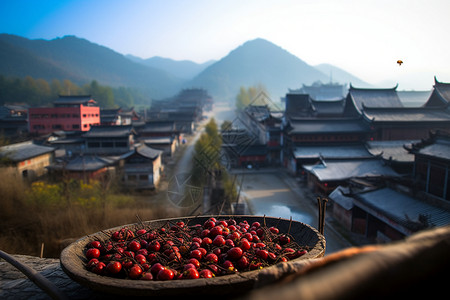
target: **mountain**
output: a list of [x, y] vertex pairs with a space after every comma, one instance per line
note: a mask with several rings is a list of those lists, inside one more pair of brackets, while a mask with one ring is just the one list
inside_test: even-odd
[[135, 62], [139, 63], [155, 68], [162, 70], [176, 77], [184, 79], [192, 79], [202, 71], [215, 62], [214, 59], [201, 64], [196, 63], [192, 61], [186, 60], [179, 61], [168, 58], [165, 58], [157, 56], [146, 59], [144, 59], [131, 55], [126, 55], [126, 57]]
[[207, 68], [192, 80], [189, 84], [191, 86], [201, 86], [207, 88], [210, 93], [215, 96], [219, 95], [229, 99], [234, 98], [239, 91], [239, 86], [248, 86], [261, 84], [265, 86], [273, 99], [278, 99], [288, 91], [288, 88], [296, 88], [300, 87], [302, 83], [306, 84], [310, 84], [315, 81], [320, 80], [324, 82], [328, 81], [328, 76], [303, 61], [280, 47], [266, 40], [258, 38], [247, 42], [232, 51], [225, 57]]
[[164, 98], [177, 94], [181, 88], [199, 87], [205, 89], [218, 100], [234, 100], [241, 86], [250, 86], [261, 85], [265, 86], [271, 97], [276, 100], [285, 95], [289, 88], [298, 89], [304, 84], [309, 85], [316, 81], [329, 82], [330, 70], [332, 70], [333, 82], [346, 83], [350, 82], [356, 86], [367, 86], [367, 84], [341, 69], [325, 64], [314, 67], [280, 47], [266, 40], [260, 38], [246, 42], [218, 61], [199, 64], [189, 61], [177, 61], [156, 56], [145, 60], [135, 57], [122, 55], [108, 48], [74, 36], [67, 36], [50, 40], [31, 40], [14, 35], [0, 34], [0, 75], [19, 77], [31, 76], [48, 80], [57, 79], [68, 79], [78, 84], [84, 84], [96, 79], [101, 85], [134, 87], [139, 88], [154, 98]]
[[68, 36], [51, 40], [31, 40], [17, 36], [5, 34], [0, 34], [0, 74], [9, 76], [24, 77], [28, 75], [37, 78], [42, 78], [47, 80], [58, 79], [68, 79], [77, 83], [82, 84], [95, 80], [102, 84], [113, 86], [124, 86], [141, 88], [147, 92], [153, 97], [166, 97], [177, 93], [182, 84], [182, 80], [161, 70], [130, 61], [124, 56], [110, 49], [73, 36]]
[[315, 66], [314, 67], [323, 73], [329, 76], [329, 80], [328, 81], [338, 82], [342, 84], [344, 83], [349, 84], [350, 82], [353, 86], [358, 87], [368, 88], [373, 87], [373, 86], [363, 81], [357, 77], [351, 74], [346, 71], [335, 66], [330, 64], [323, 63]]

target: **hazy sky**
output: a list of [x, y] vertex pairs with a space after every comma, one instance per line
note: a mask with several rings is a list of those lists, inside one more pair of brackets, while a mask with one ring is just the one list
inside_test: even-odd
[[[0, 0], [0, 32], [20, 35], [29, 38], [52, 39], [66, 35], [75, 35], [108, 47], [122, 54], [131, 54], [145, 58], [161, 56], [179, 60], [185, 59], [202, 62], [212, 59], [218, 60], [246, 41], [260, 36], [280, 46], [310, 64], [330, 63], [346, 70], [370, 83], [387, 85], [399, 82], [399, 89], [431, 89], [434, 75], [441, 81], [450, 82], [450, 0], [399, 1], [395, 0], [358, 1], [336, 0], [291, 0], [160, 0], [129, 0], [125, 1], [111, 0], [35, 0]], [[405, 63], [400, 67], [395, 63], [399, 58]]]

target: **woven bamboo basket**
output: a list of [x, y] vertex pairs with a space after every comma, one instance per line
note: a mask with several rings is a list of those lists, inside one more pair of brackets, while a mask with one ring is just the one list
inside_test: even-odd
[[[205, 278], [186, 280], [158, 281], [150, 281], [121, 279], [98, 275], [89, 271], [85, 267], [87, 261], [83, 252], [86, 245], [95, 237], [103, 237], [107, 238], [104, 232], [112, 232], [124, 227], [132, 228], [142, 224], [130, 224], [105, 230], [82, 238], [71, 244], [62, 251], [60, 258], [62, 269], [76, 282], [93, 290], [110, 294], [133, 296], [157, 296], [199, 294], [222, 295], [226, 293], [235, 294], [252, 289], [258, 279], [258, 275], [261, 270], [256, 270], [211, 278]], [[277, 225], [281, 233], [287, 233], [290, 226], [290, 233], [297, 243], [309, 247], [309, 252], [299, 258], [267, 267], [262, 270], [273, 268], [280, 264], [290, 264], [296, 261], [322, 257], [325, 252], [325, 238], [314, 228], [309, 225], [296, 221], [264, 216], [252, 216], [248, 215], [230, 216], [207, 216], [164, 219], [142, 222], [152, 227], [161, 227], [169, 222], [188, 221], [189, 225], [202, 224], [209, 218], [225, 219], [234, 218], [238, 223], [246, 219], [249, 223], [257, 221], [269, 227]]]

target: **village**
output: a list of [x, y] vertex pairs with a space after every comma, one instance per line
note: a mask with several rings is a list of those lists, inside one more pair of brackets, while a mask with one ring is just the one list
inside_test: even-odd
[[[360, 88], [350, 85], [348, 89], [337, 83], [313, 85], [290, 91], [281, 99], [284, 108], [274, 108], [268, 95], [262, 91], [250, 105], [237, 112], [234, 118], [221, 130], [222, 142], [220, 153], [224, 167], [230, 170], [254, 171], [274, 168], [289, 174], [295, 185], [309, 191], [311, 195], [328, 198], [328, 213], [341, 228], [374, 242], [386, 242], [401, 239], [423, 229], [450, 224], [450, 135], [450, 83], [439, 82], [436, 78], [433, 88], [420, 107], [404, 105], [396, 88]], [[6, 137], [29, 136], [29, 140], [0, 147], [3, 172], [9, 172], [19, 179], [31, 182], [45, 178], [56, 180], [63, 177], [86, 181], [117, 177], [122, 188], [132, 191], [148, 191], [167, 193], [167, 187], [160, 187], [161, 178], [166, 176], [165, 165], [174, 164], [177, 150], [199, 133], [208, 116], [214, 118], [214, 101], [205, 89], [186, 89], [171, 98], [153, 102], [150, 109], [138, 113], [133, 108], [101, 109], [89, 95], [61, 96], [54, 103], [53, 107], [24, 107], [7, 105], [1, 108], [1, 129]], [[231, 210], [221, 208], [220, 212], [237, 213], [249, 213], [233, 203], [227, 203]]]

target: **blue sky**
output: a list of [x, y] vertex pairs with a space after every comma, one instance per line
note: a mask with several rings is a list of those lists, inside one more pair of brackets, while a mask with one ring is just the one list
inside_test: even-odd
[[[23, 0], [0, 0], [0, 32], [20, 35], [32, 39], [52, 39], [66, 35], [74, 35], [108, 47], [122, 54], [131, 54], [145, 58], [158, 55], [178, 60], [188, 59], [198, 62], [221, 58], [246, 41], [260, 36], [280, 46], [310, 64], [331, 63], [348, 71], [372, 84], [391, 85], [399, 82], [399, 89], [431, 89], [434, 75], [441, 81], [450, 82], [450, 40], [447, 35], [450, 25], [450, 1], [432, 0], [387, 0], [368, 1], [332, 0], [245, 0], [184, 0], [129, 0], [125, 1], [111, 0], [68, 0], [64, 1], [44, 0], [37, 1]], [[401, 58], [405, 63], [400, 67], [395, 62]]]

